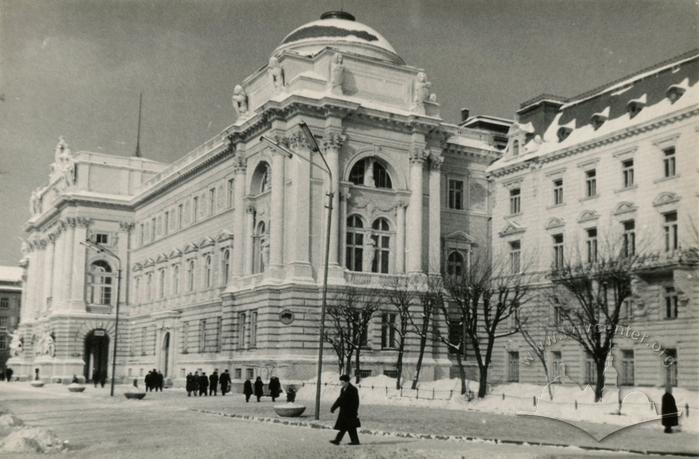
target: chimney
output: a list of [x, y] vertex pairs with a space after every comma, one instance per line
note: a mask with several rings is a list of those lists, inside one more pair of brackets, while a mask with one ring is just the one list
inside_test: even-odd
[[470, 111], [468, 108], [461, 108], [460, 110], [461, 116], [461, 120], [462, 122], [466, 121], [469, 117]]

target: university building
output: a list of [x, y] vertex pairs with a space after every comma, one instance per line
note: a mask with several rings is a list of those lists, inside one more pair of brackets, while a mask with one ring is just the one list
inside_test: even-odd
[[[472, 252], [489, 246], [491, 203], [486, 168], [501, 155], [510, 122], [498, 118], [466, 115], [460, 125], [445, 122], [425, 71], [406, 63], [383, 36], [345, 12], [330, 12], [288, 34], [263, 67], [232, 88], [232, 125], [170, 165], [137, 156], [123, 157], [84, 151], [73, 152], [63, 138], [58, 143], [48, 182], [32, 193], [23, 262], [26, 290], [12, 364], [18, 376], [29, 377], [38, 369], [42, 379], [67, 381], [75, 374], [90, 380], [92, 374], [109, 370], [116, 340], [117, 378], [136, 378], [155, 367], [179, 385], [188, 371], [229, 368], [234, 378], [279, 376], [282, 380], [311, 378], [316, 371], [326, 220], [326, 193], [333, 192], [328, 271], [331, 295], [343, 287], [383, 288], [394, 279], [463, 268]], [[365, 374], [395, 373], [395, 340], [385, 332], [394, 316], [379, 313], [370, 325], [362, 355]], [[452, 363], [445, 349], [435, 343], [425, 357], [423, 375], [427, 379], [447, 376]], [[323, 171], [321, 159], [298, 128], [301, 121], [307, 122], [327, 160], [331, 176]], [[416, 360], [417, 338], [410, 342], [406, 361], [408, 375]], [[295, 153], [291, 155], [260, 140], [262, 134]], [[326, 368], [336, 369], [335, 356], [326, 344]]]
[[[602, 250], [614, 250], [629, 254], [642, 253], [649, 257], [634, 277], [631, 296], [624, 300], [620, 323], [631, 332], [618, 334], [613, 356], [621, 385], [660, 386], [666, 383], [696, 389], [699, 382], [699, 255], [699, 220], [699, 141], [699, 52], [694, 51], [569, 99], [545, 94], [522, 104], [510, 132], [505, 154], [488, 169], [493, 185], [493, 251], [515, 272], [544, 273], [570, 260], [593, 262]], [[595, 366], [592, 358], [571, 340], [559, 335], [545, 345], [552, 376], [581, 383], [595, 383]], [[502, 342], [497, 359], [501, 381], [545, 382], [540, 362], [527, 358], [531, 351], [522, 338], [515, 334]], [[557, 307], [539, 299], [532, 322], [553, 328], [560, 319]], [[677, 363], [666, 366], [667, 356]]]

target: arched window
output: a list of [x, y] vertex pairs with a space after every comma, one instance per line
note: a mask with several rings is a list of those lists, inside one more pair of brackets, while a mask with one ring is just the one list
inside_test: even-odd
[[212, 284], [212, 256], [210, 255], [206, 255], [204, 261], [205, 265], [204, 274], [204, 284], [205, 288], [210, 288]]
[[172, 274], [172, 294], [174, 295], [178, 295], [179, 293], [179, 266], [180, 265], [177, 264], [173, 265]]
[[251, 188], [251, 193], [256, 194], [263, 193], [271, 189], [271, 169], [268, 163], [263, 161], [258, 164], [254, 172], [252, 177]]
[[389, 225], [386, 219], [380, 218], [375, 220], [372, 226], [373, 231], [372, 238], [374, 244], [375, 252], [372, 262], [371, 272], [382, 273], [389, 273], [390, 241]]
[[194, 283], [195, 265], [195, 261], [192, 259], [188, 261], [187, 266], [187, 291], [190, 292], [194, 290]]
[[462, 276], [464, 271], [464, 259], [461, 253], [456, 251], [454, 251], [449, 254], [447, 261], [447, 274], [451, 276]]
[[93, 304], [104, 305], [110, 305], [112, 300], [112, 288], [114, 276], [111, 267], [106, 261], [99, 260], [92, 263], [90, 267], [89, 279], [90, 283], [89, 292], [89, 302]]
[[257, 226], [255, 233], [253, 237], [254, 257], [253, 261], [254, 263], [254, 272], [259, 273], [264, 272], [268, 264], [269, 250], [269, 242], [266, 234], [267, 229], [264, 221], [260, 221]]
[[363, 269], [362, 265], [364, 238], [363, 229], [363, 225], [360, 217], [356, 215], [352, 215], [347, 220], [346, 243], [346, 264], [347, 268], [353, 271], [362, 271]]
[[225, 286], [228, 281], [230, 270], [230, 249], [223, 249], [221, 255], [221, 285]]
[[379, 188], [383, 188], [392, 189], [392, 182], [390, 176], [381, 160], [371, 157], [359, 161], [353, 166], [350, 172], [349, 181], [356, 185], [360, 185]]

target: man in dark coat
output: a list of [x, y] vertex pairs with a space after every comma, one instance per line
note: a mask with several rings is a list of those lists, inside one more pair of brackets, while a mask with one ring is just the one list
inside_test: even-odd
[[5, 377], [7, 382], [11, 382], [12, 380], [13, 371], [11, 368], [7, 367], [5, 370]]
[[157, 382], [156, 389], [162, 392], [164, 385], [164, 376], [161, 371], [157, 371], [156, 382]]
[[250, 401], [249, 400], [253, 392], [253, 389], [252, 384], [249, 378], [244, 382], [244, 386], [243, 391], [245, 396], [246, 402], [246, 403]]
[[101, 388], [105, 388], [104, 387], [106, 383], [107, 375], [107, 371], [105, 370], [101, 372], [100, 371], [100, 375], [99, 380]]
[[96, 388], [99, 381], [99, 377], [100, 375], [99, 371], [96, 367], [93, 371], [92, 376], [92, 381], [93, 383], [95, 388]]
[[202, 372], [202, 373], [199, 379], [199, 395], [202, 396], [206, 396], [207, 394], [208, 384], [209, 382], [205, 372]]
[[191, 394], [194, 389], [194, 384], [193, 380], [194, 378], [191, 372], [189, 372], [186, 377], [186, 390], [189, 398], [190, 396], [191, 398]]
[[153, 378], [152, 371], [149, 371], [146, 375], [144, 379], [145, 384], [146, 388], [146, 392], [151, 391], [152, 385], [152, 380]]
[[231, 381], [230, 374], [228, 369], [226, 369], [221, 375], [219, 379], [219, 384], [220, 382], [222, 396], [224, 396], [228, 392]]
[[264, 395], [263, 389], [264, 385], [261, 379], [262, 378], [258, 376], [254, 384], [254, 392], [257, 399], [257, 402], [260, 402], [260, 398]]
[[217, 391], [219, 379], [219, 378], [217, 370], [216, 368], [213, 373], [210, 375], [209, 380], [209, 395], [217, 396]]
[[192, 388], [194, 396], [198, 396], [199, 394], [199, 386], [200, 376], [198, 371], [195, 371], [195, 372], [193, 376], [193, 383]]
[[272, 398], [273, 403], [279, 395], [281, 391], [281, 385], [279, 379], [276, 377], [271, 377], [270, 380], [268, 387], [269, 387], [270, 394]]
[[358, 390], [349, 381], [349, 375], [341, 375], [340, 379], [342, 386], [340, 395], [331, 408], [331, 414], [339, 407], [339, 413], [334, 429], [339, 431], [335, 439], [330, 442], [338, 446], [344, 436], [345, 432], [349, 433], [350, 441], [349, 445], [359, 445], [360, 443], [358, 438], [357, 429], [361, 425], [358, 416], [359, 399]]
[[665, 428], [664, 433], [672, 433], [672, 426], [678, 426], [678, 411], [674, 397], [672, 394], [672, 387], [669, 383], [666, 387], [666, 391], [662, 398], [661, 412], [662, 416], [662, 424]]

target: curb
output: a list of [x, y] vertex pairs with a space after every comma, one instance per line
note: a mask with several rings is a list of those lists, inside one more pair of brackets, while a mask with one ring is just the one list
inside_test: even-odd
[[[591, 446], [546, 442], [489, 438], [461, 435], [427, 434], [404, 432], [390, 432], [370, 429], [360, 428], [357, 433], [378, 436], [382, 436], [450, 441], [461, 441], [475, 443], [507, 444], [513, 445], [567, 448], [578, 448], [582, 450], [650, 455], [666, 455], [688, 457], [699, 457], [699, 453], [626, 449], [597, 446]], [[191, 410], [202, 413], [251, 421], [328, 430], [332, 430], [332, 426], [318, 422], [294, 421], [285, 419], [247, 415], [200, 409]]]

